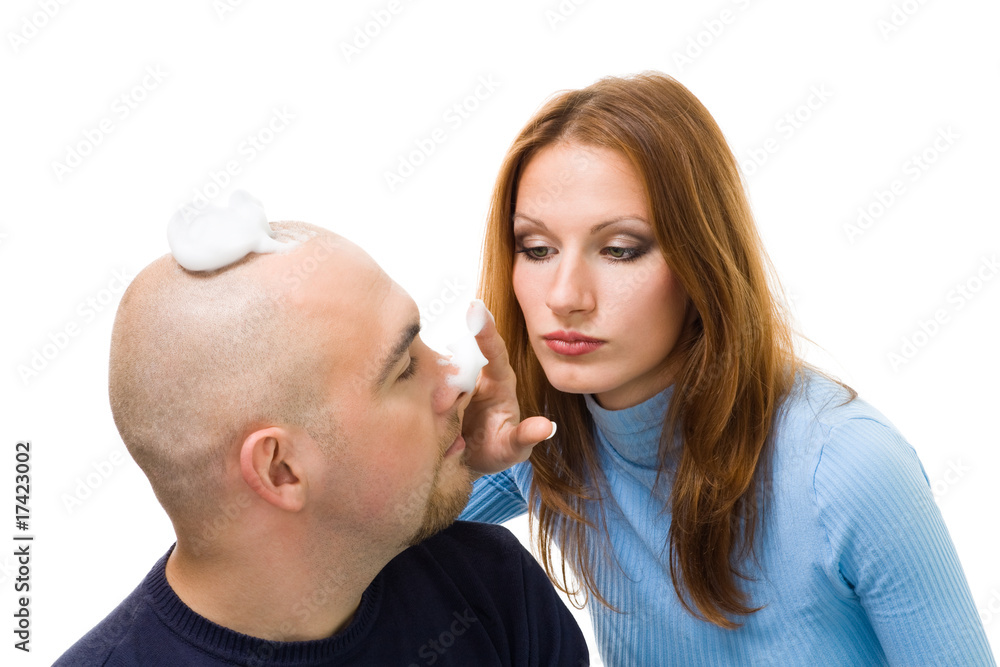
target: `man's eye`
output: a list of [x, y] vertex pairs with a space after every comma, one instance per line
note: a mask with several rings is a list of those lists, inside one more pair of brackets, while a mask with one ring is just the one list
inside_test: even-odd
[[410, 363], [404, 371], [398, 377], [399, 380], [405, 380], [410, 378], [414, 376], [416, 372], [417, 366], [417, 358], [411, 356]]

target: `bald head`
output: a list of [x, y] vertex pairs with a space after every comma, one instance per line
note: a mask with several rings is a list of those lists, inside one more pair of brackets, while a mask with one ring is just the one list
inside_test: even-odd
[[150, 481], [156, 495], [176, 525], [196, 524], [221, 501], [228, 466], [239, 464], [226, 454], [237, 449], [243, 437], [264, 424], [302, 425], [323, 446], [334, 447], [333, 407], [329, 405], [317, 380], [318, 346], [314, 328], [319, 325], [302, 305], [304, 283], [319, 263], [353, 248], [353, 244], [324, 229], [301, 223], [272, 223], [278, 240], [298, 244], [285, 253], [249, 256], [219, 271], [194, 273], [183, 270], [169, 254], [151, 263], [132, 282], [119, 305], [112, 336], [109, 379], [110, 401], [115, 422], [125, 444]]

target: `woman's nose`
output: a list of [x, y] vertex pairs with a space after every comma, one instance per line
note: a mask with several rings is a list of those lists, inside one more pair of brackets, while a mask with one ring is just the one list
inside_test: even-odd
[[588, 312], [594, 309], [596, 302], [590, 279], [588, 268], [582, 260], [564, 255], [556, 267], [546, 293], [546, 304], [554, 314], [565, 317], [577, 312]]

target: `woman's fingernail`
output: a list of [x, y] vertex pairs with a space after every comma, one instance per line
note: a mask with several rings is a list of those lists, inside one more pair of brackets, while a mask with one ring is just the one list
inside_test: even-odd
[[552, 424], [552, 430], [550, 434], [545, 440], [551, 439], [556, 433], [557, 429], [557, 425], [554, 421], [550, 423]]

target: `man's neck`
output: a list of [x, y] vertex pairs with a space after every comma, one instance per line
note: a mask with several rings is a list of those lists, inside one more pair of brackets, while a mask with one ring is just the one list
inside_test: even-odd
[[339, 558], [337, 553], [324, 553], [324, 563], [311, 562], [316, 557], [304, 547], [305, 541], [286, 540], [274, 547], [274, 540], [247, 543], [269, 545], [255, 549], [216, 549], [221, 555], [193, 555], [180, 538], [166, 565], [166, 578], [174, 592], [193, 611], [219, 625], [250, 636], [277, 641], [305, 641], [327, 638], [345, 628], [350, 622], [360, 603], [361, 596], [384, 564], [358, 562], [357, 558]]

